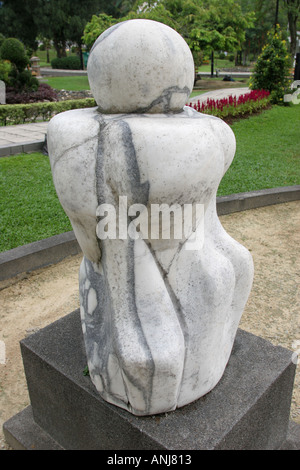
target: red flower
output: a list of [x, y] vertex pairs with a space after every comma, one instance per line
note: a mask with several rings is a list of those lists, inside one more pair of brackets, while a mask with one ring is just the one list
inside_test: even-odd
[[240, 95], [238, 99], [234, 96], [230, 95], [228, 98], [224, 98], [219, 100], [209, 99], [208, 97], [207, 101], [200, 104], [200, 100], [195, 104], [191, 103], [187, 106], [193, 107], [196, 111], [204, 113], [208, 111], [218, 110], [223, 111], [224, 107], [234, 106], [235, 107], [246, 103], [250, 101], [258, 101], [268, 97], [270, 94], [270, 92], [265, 90], [253, 90], [243, 95]]

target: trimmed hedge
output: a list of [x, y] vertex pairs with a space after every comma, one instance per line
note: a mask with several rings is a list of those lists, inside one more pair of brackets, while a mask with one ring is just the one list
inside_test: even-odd
[[49, 121], [54, 115], [68, 110], [93, 107], [97, 106], [95, 100], [92, 98], [88, 98], [84, 99], [70, 100], [55, 102], [40, 102], [28, 104], [4, 105], [0, 105], [0, 126], [23, 124], [25, 123], [36, 122], [37, 119], [44, 121]]
[[68, 57], [56, 58], [51, 61], [51, 65], [53, 69], [62, 69], [79, 70], [81, 69], [81, 65], [80, 58], [77, 56], [66, 56]]

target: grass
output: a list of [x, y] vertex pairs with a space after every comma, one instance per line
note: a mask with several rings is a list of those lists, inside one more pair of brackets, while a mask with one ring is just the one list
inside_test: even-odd
[[[47, 53], [45, 49], [45, 51], [41, 51], [39, 48], [36, 52], [35, 50], [34, 54], [35, 56], [39, 57], [40, 61], [40, 67], [51, 67], [51, 60], [57, 57], [57, 54], [55, 49], [54, 48], [50, 48], [49, 52], [49, 56], [50, 62], [47, 62]], [[69, 52], [71, 51], [67, 51], [67, 55], [77, 55], [74, 53]]]
[[[283, 107], [275, 106], [270, 110], [265, 111], [259, 115], [238, 121], [232, 125], [237, 141], [237, 151], [233, 162], [221, 183], [218, 192], [218, 196], [247, 191], [300, 184], [300, 151], [299, 146], [300, 106]], [[53, 185], [48, 156], [38, 153], [0, 158], [0, 231], [1, 235], [0, 244], [0, 252], [22, 245], [68, 231], [72, 229], [69, 220], [61, 207]]]
[[56, 89], [62, 89], [70, 91], [74, 91], [89, 90], [90, 88], [88, 78], [87, 76], [69, 76], [67, 77], [48, 77], [46, 81], [45, 79], [44, 81], [53, 88]]
[[[68, 76], [66, 77], [49, 77], [43, 80], [45, 82], [55, 89], [61, 89], [75, 91], [86, 90], [90, 89], [89, 81], [87, 76]], [[213, 89], [219, 88], [223, 88], [227, 86], [234, 88], [239, 87], [243, 87], [247, 86], [247, 82], [224, 82], [221, 78], [217, 78], [208, 78], [202, 81], [205, 89], [201, 90], [195, 90], [191, 93], [190, 98], [201, 94]]]
[[[233, 68], [236, 66], [235, 65], [234, 61], [230, 61], [227, 59], [221, 59], [215, 58], [214, 61], [214, 70], [218, 69], [227, 68]], [[201, 72], [210, 72], [211, 70], [211, 62], [208, 63], [210, 64], [204, 64], [199, 67], [198, 66], [198, 71]]]
[[300, 106], [273, 106], [272, 109], [264, 111], [260, 114], [234, 123], [231, 127], [236, 136], [237, 148], [235, 157], [229, 169], [222, 180], [218, 192], [218, 196], [242, 192], [286, 186], [290, 186], [300, 184], [300, 153], [299, 140], [300, 118]]
[[44, 51], [39, 50], [39, 49], [36, 51], [34, 53], [35, 56], [39, 57], [40, 61], [40, 67], [51, 67], [51, 60], [55, 58], [56, 58], [57, 55], [55, 49], [51, 48], [49, 51], [49, 57], [50, 61], [48, 64], [47, 59], [47, 54], [46, 50]]
[[59, 202], [53, 185], [49, 161], [48, 157], [40, 153], [24, 154], [8, 157], [0, 158], [0, 192], [1, 196], [0, 205], [0, 251], [3, 251], [71, 230], [71, 225]]
[[[48, 77], [42, 80], [55, 89], [61, 89], [73, 91], [88, 90], [90, 89], [89, 81], [87, 76], [69, 76], [65, 77]], [[204, 89], [194, 90], [189, 97], [193, 98], [192, 97], [217, 88], [221, 88], [230, 87], [234, 88], [239, 87], [243, 87], [247, 86], [247, 80], [235, 82], [224, 82], [221, 77], [217, 78], [216, 77], [212, 78], [208, 77], [200, 83]]]
[[207, 92], [207, 90], [194, 90], [191, 94], [189, 98], [190, 99], [194, 97], [202, 94]]

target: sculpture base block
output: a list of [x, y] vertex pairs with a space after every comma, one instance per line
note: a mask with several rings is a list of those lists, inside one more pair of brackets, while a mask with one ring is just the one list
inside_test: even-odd
[[290, 408], [295, 369], [291, 351], [275, 346], [263, 339], [241, 330], [238, 331], [231, 357], [221, 381], [210, 393], [189, 405], [169, 413], [146, 417], [137, 417], [102, 400], [88, 376], [84, 375], [86, 359], [81, 329], [79, 309], [20, 342], [31, 405], [4, 424], [4, 431], [7, 442], [15, 449], [86, 450], [210, 450], [233, 449], [266, 450], [296, 448], [300, 441], [295, 436], [300, 429], [292, 424], [293, 442], [288, 438]]

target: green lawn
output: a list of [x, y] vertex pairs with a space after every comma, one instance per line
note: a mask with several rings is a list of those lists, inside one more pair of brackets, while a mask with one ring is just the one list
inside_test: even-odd
[[0, 158], [0, 192], [1, 196], [0, 205], [0, 252], [28, 243], [71, 230], [70, 222], [60, 205], [53, 185], [49, 161], [48, 157], [40, 153], [32, 153]]
[[192, 92], [189, 98], [190, 99], [194, 97], [202, 94], [207, 92], [209, 90], [204, 89], [206, 90], [196, 90]]
[[47, 59], [47, 54], [46, 50], [44, 51], [39, 50], [35, 51], [34, 55], [40, 58], [40, 66], [43, 67], [51, 67], [51, 60], [55, 58], [56, 58], [57, 55], [55, 49], [51, 48], [49, 51], [49, 57], [50, 61], [48, 64]]
[[[77, 91], [82, 90], [90, 90], [89, 82], [87, 76], [70, 76], [66, 77], [48, 77], [42, 80], [55, 89], [61, 89]], [[192, 97], [206, 92], [212, 89], [216, 89], [216, 82], [223, 82], [218, 85], [219, 89], [224, 83], [222, 78], [212, 78], [208, 77], [205, 81], [205, 85], [206, 85], [204, 90], [194, 90], [189, 97], [193, 98]], [[238, 87], [243, 87], [247, 86], [247, 81], [243, 82], [231, 82], [229, 86], [233, 88]]]
[[[275, 106], [270, 110], [266, 111], [259, 115], [236, 122], [232, 126], [237, 142], [237, 151], [234, 161], [220, 184], [218, 195], [222, 195], [268, 188], [300, 184], [300, 153], [299, 140], [300, 118], [300, 106], [283, 107]], [[15, 247], [71, 230], [71, 225], [59, 203], [53, 184], [48, 157], [40, 153], [28, 154], [23, 154], [15, 156], [0, 158], [0, 192], [1, 196], [0, 205], [0, 251], [4, 251]]]
[[[49, 56], [50, 62], [47, 62], [47, 54], [46, 50], [44, 51], [42, 51], [39, 49], [36, 51], [34, 53], [35, 56], [39, 57], [40, 61], [40, 67], [51, 67], [51, 60], [57, 57], [56, 49], [52, 48], [49, 51]], [[67, 55], [76, 55], [76, 53], [73, 53], [69, 51], [67, 51]]]
[[88, 78], [87, 76], [70, 76], [68, 77], [49, 77], [45, 80], [44, 81], [53, 88], [56, 89], [62, 89], [70, 91], [72, 91], [89, 90], [90, 88]]
[[[235, 67], [235, 65], [234, 61], [230, 61], [227, 59], [221, 59], [215, 58], [214, 61], [214, 70], [218, 69], [227, 68], [231, 68]], [[204, 64], [199, 67], [198, 66], [198, 71], [201, 72], [210, 72], [211, 70], [211, 62], [208, 63], [210, 64]]]
[[300, 141], [299, 137], [300, 121], [300, 106], [290, 106], [292, 107], [273, 106], [271, 110], [267, 110], [256, 116], [238, 121], [231, 126], [236, 136], [237, 146], [235, 158], [220, 184], [218, 195], [226, 195], [241, 192], [300, 184]]

